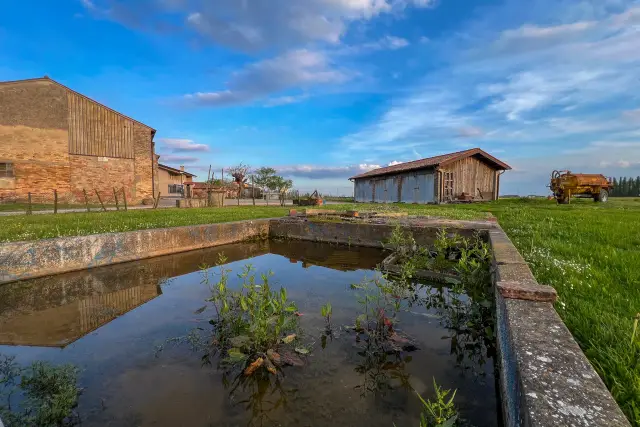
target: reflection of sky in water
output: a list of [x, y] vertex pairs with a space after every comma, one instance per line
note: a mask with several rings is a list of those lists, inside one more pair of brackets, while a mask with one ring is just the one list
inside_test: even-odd
[[[64, 341], [60, 347], [20, 346], [0, 346], [0, 352], [15, 355], [21, 364], [43, 359], [58, 363], [74, 363], [82, 369], [81, 386], [85, 388], [78, 407], [85, 425], [164, 425], [215, 426], [248, 425], [251, 409], [278, 422], [259, 418], [264, 425], [308, 425], [397, 426], [416, 425], [420, 409], [415, 396], [409, 391], [400, 389], [386, 395], [361, 397], [356, 387], [363, 384], [363, 376], [354, 370], [360, 361], [353, 336], [343, 333], [324, 350], [320, 349], [319, 337], [324, 324], [319, 312], [322, 304], [331, 302], [337, 327], [352, 324], [360, 308], [350, 285], [375, 276], [371, 269], [385, 257], [379, 251], [363, 248], [340, 248], [301, 242], [271, 242], [269, 248], [259, 244], [241, 244], [176, 255], [0, 287], [0, 339], [26, 344], [28, 339]], [[214, 264], [220, 251], [227, 255], [231, 287], [241, 283], [235, 275], [249, 262], [254, 266], [257, 274], [274, 271], [271, 282], [275, 287], [284, 286], [303, 314], [301, 323], [310, 341], [317, 341], [307, 367], [286, 368], [280, 391], [273, 383], [265, 399], [257, 399], [262, 386], [251, 382], [239, 388], [233, 396], [222, 386], [222, 374], [211, 367], [201, 367], [199, 356], [182, 347], [166, 350], [156, 359], [154, 349], [168, 338], [184, 335], [196, 327], [207, 328], [211, 310], [196, 314], [210, 293], [197, 266]], [[477, 426], [497, 426], [495, 388], [491, 362], [484, 367], [485, 377], [477, 377], [456, 368], [448, 331], [440, 326], [438, 314], [415, 305], [409, 313], [401, 313], [399, 327], [416, 341], [419, 348], [404, 367], [412, 386], [429, 398], [433, 377], [446, 388], [458, 388], [457, 401], [465, 415]], [[39, 317], [43, 321], [21, 326], [19, 333], [6, 329], [14, 319], [35, 319]], [[288, 407], [264, 412], [279, 399], [286, 399]], [[247, 399], [253, 405], [248, 412], [240, 402]]]

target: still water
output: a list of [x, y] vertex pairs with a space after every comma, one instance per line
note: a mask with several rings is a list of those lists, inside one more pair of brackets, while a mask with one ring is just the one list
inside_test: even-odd
[[[429, 399], [433, 396], [433, 379], [446, 389], [457, 389], [456, 402], [462, 417], [475, 426], [499, 426], [493, 359], [482, 349], [469, 356], [459, 353], [459, 336], [443, 326], [440, 313], [416, 305], [401, 314], [399, 328], [413, 339], [417, 349], [402, 355], [401, 362], [377, 365], [363, 358], [353, 336], [343, 332], [321, 349], [320, 340], [324, 325], [319, 308], [328, 301], [333, 307], [333, 325], [352, 325], [360, 307], [350, 285], [375, 276], [374, 268], [386, 256], [381, 251], [365, 248], [351, 248], [296, 241], [237, 244], [0, 286], [0, 353], [14, 356], [22, 366], [40, 359], [56, 364], [71, 363], [81, 368], [80, 385], [83, 389], [77, 410], [84, 426], [388, 426], [418, 426], [421, 406], [411, 387]], [[231, 284], [240, 283], [234, 276], [249, 262], [260, 272], [274, 271], [273, 284], [284, 286], [302, 314], [301, 325], [310, 340], [317, 341], [305, 367], [286, 367], [280, 381], [245, 381], [237, 387], [213, 366], [203, 366], [199, 355], [185, 346], [171, 347], [156, 355], [156, 347], [171, 338], [182, 336], [198, 327], [208, 329], [212, 311], [201, 310], [211, 291], [202, 281], [202, 265], [214, 265], [220, 253], [224, 253], [232, 273]], [[401, 384], [400, 376], [412, 387]]]

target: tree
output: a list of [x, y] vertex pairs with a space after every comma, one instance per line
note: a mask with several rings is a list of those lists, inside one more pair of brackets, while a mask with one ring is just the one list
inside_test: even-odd
[[229, 168], [228, 170], [230, 174], [233, 178], [238, 187], [237, 194], [237, 203], [239, 207], [240, 203], [239, 202], [241, 197], [242, 191], [247, 181], [247, 174], [250, 168], [249, 166], [241, 163], [234, 167]]
[[[261, 167], [254, 172], [254, 184], [260, 187], [263, 192], [271, 188], [271, 182], [276, 175], [276, 170], [270, 167]], [[268, 196], [266, 199], [268, 204]]]
[[285, 179], [279, 176], [275, 176], [270, 180], [271, 185], [274, 190], [278, 191], [280, 200], [281, 206], [285, 205], [286, 196], [286, 192], [293, 187], [293, 182], [289, 179]]

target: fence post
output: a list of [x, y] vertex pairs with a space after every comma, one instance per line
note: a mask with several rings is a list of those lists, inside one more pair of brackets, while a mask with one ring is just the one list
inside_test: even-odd
[[119, 206], [117, 194], [115, 187], [113, 187], [113, 192], [116, 205], [116, 208], [119, 212]]
[[158, 192], [158, 195], [154, 202], [154, 207], [152, 208], [156, 209], [158, 206], [161, 194], [161, 192]]
[[125, 188], [123, 185], [122, 189], [123, 197], [124, 206], [124, 210], [127, 211], [128, 209], [127, 204], [127, 200], [126, 195]]
[[85, 204], [86, 206], [87, 212], [90, 212], [89, 204], [88, 199], [87, 193], [85, 189], [83, 187], [83, 192], [85, 200]]
[[27, 210], [26, 214], [28, 215], [32, 215], [32, 199], [31, 192], [29, 192], [28, 195], [28, 203]]
[[105, 207], [97, 190], [98, 189], [94, 189], [95, 192], [101, 205], [104, 212], [106, 212], [107, 211]]
[[255, 194], [254, 179], [253, 175], [251, 175], [251, 179], [252, 195], [253, 206], [255, 206]]
[[57, 214], [58, 206], [58, 196], [57, 189], [54, 189], [54, 214]]

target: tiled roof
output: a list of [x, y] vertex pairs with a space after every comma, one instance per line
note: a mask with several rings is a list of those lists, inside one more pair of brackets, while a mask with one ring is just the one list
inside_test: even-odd
[[158, 163], [158, 168], [166, 170], [172, 172], [176, 174], [180, 174], [184, 175], [188, 177], [197, 177], [194, 174], [178, 169], [162, 164]]
[[356, 179], [397, 173], [426, 168], [439, 166], [457, 161], [474, 155], [478, 155], [482, 157], [496, 169], [501, 170], [511, 170], [510, 166], [478, 148], [472, 149], [446, 154], [390, 166], [376, 169], [370, 171], [350, 178], [351, 179]]

